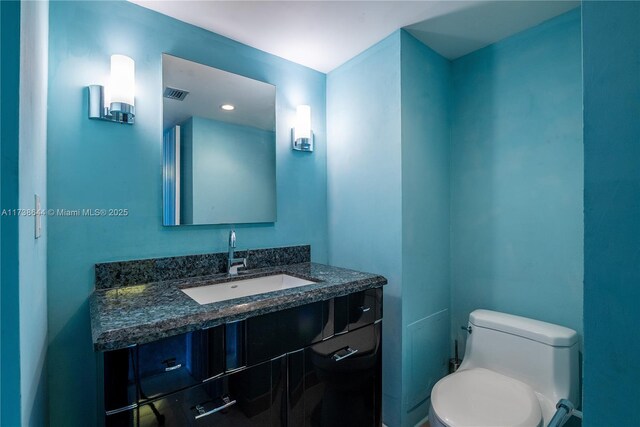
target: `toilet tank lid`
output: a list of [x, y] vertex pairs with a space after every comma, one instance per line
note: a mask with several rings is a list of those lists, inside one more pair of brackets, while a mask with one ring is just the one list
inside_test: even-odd
[[478, 327], [483, 327], [523, 337], [552, 346], [559, 347], [568, 347], [574, 345], [578, 339], [576, 331], [565, 327], [545, 322], [499, 312], [480, 309], [472, 312], [469, 319], [470, 323]]

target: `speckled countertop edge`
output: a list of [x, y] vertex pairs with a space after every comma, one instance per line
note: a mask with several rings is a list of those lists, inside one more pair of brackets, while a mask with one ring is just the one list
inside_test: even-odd
[[[383, 276], [315, 263], [296, 264], [262, 268], [234, 278], [229, 278], [225, 275], [214, 275], [188, 278], [108, 289], [95, 290], [90, 299], [90, 309], [93, 346], [95, 351], [108, 351], [153, 341], [175, 335], [244, 319], [372, 288], [383, 286], [387, 281]], [[182, 292], [182, 288], [207, 285], [284, 273], [317, 282], [310, 285], [203, 305], [199, 304]]]

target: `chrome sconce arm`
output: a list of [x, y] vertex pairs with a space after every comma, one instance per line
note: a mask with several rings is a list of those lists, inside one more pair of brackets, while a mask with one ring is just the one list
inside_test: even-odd
[[105, 104], [104, 86], [100, 85], [88, 85], [89, 95], [89, 118], [127, 124], [133, 124], [135, 121], [135, 106], [126, 103], [118, 102], [110, 103], [108, 107]]
[[293, 150], [300, 151], [313, 152], [314, 146], [314, 137], [313, 132], [310, 131], [308, 138], [296, 138], [295, 132], [295, 128], [291, 130], [292, 138], [292, 146]]

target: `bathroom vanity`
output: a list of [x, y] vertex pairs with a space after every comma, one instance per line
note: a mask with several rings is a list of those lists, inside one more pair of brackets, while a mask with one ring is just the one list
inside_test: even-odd
[[[249, 274], [232, 277], [220, 274], [175, 279], [166, 275], [196, 274], [206, 264], [217, 273], [216, 266], [224, 264], [225, 254], [155, 260], [96, 265], [96, 290], [91, 298], [92, 329], [94, 349], [102, 354], [99, 360], [104, 382], [104, 418], [106, 426], [279, 426], [381, 426], [381, 329], [384, 277], [309, 262], [309, 247], [249, 251]], [[267, 292], [201, 305], [183, 291], [205, 286], [241, 287], [252, 279], [284, 275], [312, 282]], [[164, 280], [147, 283], [134, 283], [159, 277]], [[195, 273], [187, 266], [195, 261]]]

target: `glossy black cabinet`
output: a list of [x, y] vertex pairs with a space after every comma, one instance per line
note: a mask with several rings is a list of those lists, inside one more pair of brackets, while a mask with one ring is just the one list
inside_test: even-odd
[[203, 381], [224, 373], [225, 356], [224, 351], [224, 327], [217, 327], [211, 329], [178, 335], [143, 345], [138, 347], [138, 357], [139, 397], [140, 401], [152, 400], [159, 397], [191, 386], [199, 384]]
[[112, 412], [130, 408], [137, 404], [138, 398], [135, 369], [134, 369], [137, 358], [137, 348], [133, 347], [119, 350], [104, 352], [104, 402], [105, 412], [108, 414]]
[[286, 425], [281, 411], [286, 377], [283, 371], [286, 367], [285, 361], [285, 356], [211, 380], [201, 384], [144, 404], [129, 411], [107, 417], [107, 424], [122, 427], [158, 427], [162, 426], [197, 427], [281, 427]]
[[377, 323], [332, 338], [288, 355], [288, 418], [290, 426], [319, 427], [339, 426], [362, 427], [380, 427], [381, 420], [381, 324]]
[[348, 308], [349, 312], [348, 316], [349, 322], [349, 329], [350, 331], [372, 323], [382, 318], [382, 288], [374, 288], [348, 295]]
[[104, 353], [104, 396], [105, 424], [110, 427], [171, 426], [299, 427], [344, 426], [381, 427], [381, 340], [382, 288], [377, 288], [300, 306], [215, 327], [174, 336], [129, 348]]
[[341, 297], [337, 297], [333, 299], [334, 313], [334, 333], [335, 335], [348, 332], [349, 328], [349, 295]]
[[333, 321], [334, 335], [339, 335], [372, 323], [382, 318], [382, 288], [374, 288], [340, 297], [337, 297], [331, 300], [333, 312]]
[[246, 320], [246, 348], [247, 364], [252, 365], [293, 351], [323, 339], [323, 324], [329, 320], [324, 318], [323, 302], [318, 302], [255, 317]]
[[225, 373], [225, 326], [218, 327], [175, 336], [138, 346], [104, 353], [104, 398], [106, 415], [112, 415], [130, 409], [137, 405], [186, 388], [199, 384], [208, 379]]

